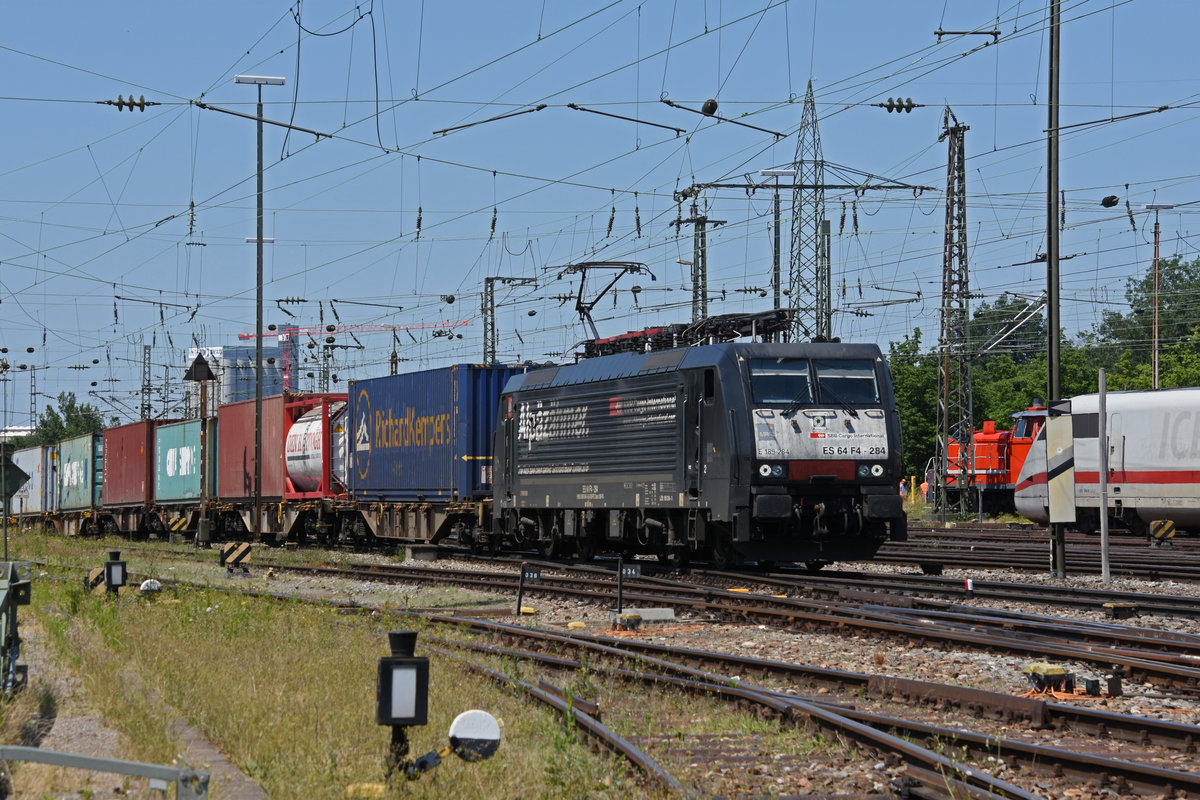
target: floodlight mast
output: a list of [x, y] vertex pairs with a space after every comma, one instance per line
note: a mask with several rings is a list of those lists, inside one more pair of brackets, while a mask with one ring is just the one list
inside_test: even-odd
[[285, 85], [285, 77], [247, 75], [235, 75], [235, 83], [241, 84], [264, 85]]
[[264, 234], [263, 189], [263, 117], [262, 86], [267, 85], [275, 86], [284, 85], [285, 79], [280, 77], [249, 75], [236, 75], [234, 83], [257, 85], [257, 226], [255, 239], [256, 247], [256, 324], [255, 389], [255, 455], [254, 478], [254, 517], [252, 531], [256, 539], [261, 537], [262, 509], [262, 426], [263, 366], [262, 345], [263, 323], [263, 256]]

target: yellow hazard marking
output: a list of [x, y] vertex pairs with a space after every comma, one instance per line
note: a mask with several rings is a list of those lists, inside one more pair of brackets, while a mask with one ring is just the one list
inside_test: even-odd
[[85, 581], [85, 585], [90, 589], [94, 589], [103, 583], [104, 583], [104, 567], [97, 567], [90, 570]]
[[226, 565], [238, 565], [245, 561], [248, 561], [251, 553], [251, 545], [245, 542], [239, 543], [231, 543], [225, 545], [222, 550]]
[[1150, 525], [1151, 536], [1158, 540], [1172, 539], [1176, 532], [1174, 520], [1153, 520]]

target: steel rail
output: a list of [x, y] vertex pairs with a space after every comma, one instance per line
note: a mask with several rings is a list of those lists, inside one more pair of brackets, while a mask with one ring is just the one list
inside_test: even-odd
[[[983, 756], [1004, 753], [1009, 756], [1018, 752], [1029, 765], [1052, 763], [1080, 778], [1091, 779], [1098, 775], [1117, 776], [1141, 790], [1159, 791], [1182, 790], [1192, 793], [1200, 792], [1200, 774], [1177, 771], [1151, 765], [1072, 752], [1016, 740], [933, 725], [796, 698], [790, 695], [739, 682], [736, 689], [772, 696], [789, 703], [811, 715], [815, 709], [827, 710], [878, 729], [892, 728], [904, 736], [919, 736], [969, 747], [974, 752]], [[1090, 716], [1098, 730], [1107, 730], [1106, 725], [1118, 726], [1127, 731], [1141, 730], [1143, 741], [1149, 721], [1136, 718], [1118, 719], [1121, 715], [1101, 712], [1095, 715], [1081, 714], [1079, 709], [1056, 708], [1062, 704], [1045, 704], [1054, 707], [1051, 713], [1072, 712], [1071, 716], [1081, 719]], [[728, 679], [687, 666], [657, 658], [642, 658], [645, 662], [686, 674], [706, 682], [709, 691], [727, 692]], [[1186, 749], [1192, 749], [1193, 737], [1200, 732], [1195, 726], [1168, 723], [1160, 728], [1160, 732], [1171, 731], [1182, 738], [1171, 738]], [[623, 639], [613, 643], [596, 645], [601, 651], [622, 650], [626, 644]], [[507, 627], [512, 635], [530, 635], [511, 632], [515, 626], [506, 626], [502, 623], [484, 623], [486, 627]], [[566, 639], [584, 639], [577, 635], [567, 635]], [[546, 638], [558, 638], [554, 633]], [[772, 707], [765, 699], [762, 704]]]
[[[721, 676], [658, 658], [642, 658], [642, 662], [690, 676], [686, 682], [655, 674], [619, 669], [606, 670], [619, 677], [646, 682], [667, 682], [682, 688], [708, 692], [753, 702], [780, 714], [780, 703], [815, 722], [820, 727], [827, 727], [870, 746], [914, 758], [915, 752], [870, 735], [848, 723], [860, 723], [875, 731], [893, 731], [900, 737], [919, 737], [963, 747], [982, 757], [1003, 753], [1011, 761], [1016, 753], [1026, 765], [1044, 770], [1049, 763], [1054, 771], [1064, 771], [1079, 779], [1093, 779], [1100, 774], [1108, 784], [1115, 777], [1141, 791], [1175, 791], [1200, 792], [1200, 775], [1129, 761], [1075, 753], [1068, 750], [903, 719], [788, 695], [741, 682], [735, 685]], [[1008, 794], [1010, 787], [991, 784], [992, 777], [956, 760], [950, 764], [937, 762], [943, 769], [952, 767], [965, 781], [1003, 796], [1025, 796]], [[484, 623], [481, 627], [497, 629], [512, 637], [536, 637], [549, 641], [570, 641], [576, 637], [535, 632], [501, 623]], [[584, 646], [620, 656], [621, 645], [597, 645], [581, 641]], [[541, 658], [542, 654], [525, 651], [505, 651], [528, 658]], [[930, 767], [928, 748], [922, 748], [920, 763]], [[555, 666], [562, 666], [561, 660], [555, 659]]]
[[628, 761], [646, 776], [670, 792], [677, 794], [688, 794], [678, 780], [663, 768], [659, 762], [634, 744], [603, 724], [598, 719], [572, 704], [570, 697], [564, 698], [535, 686], [482, 665], [476, 664], [441, 648], [431, 647], [426, 643], [424, 649], [451, 658], [476, 673], [484, 676], [502, 685], [516, 687], [539, 701], [561, 713], [571, 716], [576, 726], [592, 739]]
[[[1038, 728], [1074, 728], [1096, 732], [1129, 742], [1148, 742], [1185, 752], [1193, 752], [1200, 741], [1200, 728], [1189, 724], [1125, 715], [1099, 709], [1081, 708], [1035, 698], [1016, 697], [986, 690], [952, 686], [921, 681], [734, 655], [726, 653], [681, 648], [645, 641], [613, 638], [581, 633], [549, 635], [634, 653], [647, 659], [672, 658], [695, 664], [712, 664], [735, 668], [738, 674], [772, 674], [784, 680], [822, 684], [849, 693], [863, 692], [870, 696], [902, 698], [909, 702], [949, 703], [973, 713], [1008, 722], [1022, 718]], [[506, 623], [480, 622], [470, 624], [476, 630], [497, 632]], [[728, 676], [708, 672], [711, 680], [729, 682]]]
[[[750, 620], [786, 628], [797, 624], [824, 626], [833, 630], [851, 626], [883, 636], [913, 637], [992, 650], [1000, 650], [1042, 658], [1054, 657], [1094, 664], [1103, 669], [1120, 669], [1126, 677], [1158, 683], [1179, 690], [1200, 695], [1200, 667], [1173, 664], [1133, 655], [1108, 647], [1071, 644], [1008, 634], [1001, 622], [995, 632], [942, 626], [935, 611], [926, 611], [916, 618], [889, 608], [752, 595], [705, 587], [678, 585], [665, 590], [659, 585], [634, 583], [625, 596], [629, 602], [652, 601], [728, 618]], [[295, 571], [357, 578], [422, 576], [426, 580], [457, 583], [509, 592], [516, 590], [517, 576], [511, 574], [448, 569], [369, 565], [361, 571], [330, 567], [298, 567]], [[555, 578], [543, 575], [542, 580], [525, 586], [526, 593], [550, 592], [595, 601], [607, 597], [593, 589], [582, 588], [578, 577]], [[670, 596], [670, 590], [676, 590], [684, 596]]]
[[[842, 709], [832, 704], [805, 701], [748, 684], [738, 683], [692, 668], [659, 659], [649, 659], [653, 665], [689, 676], [685, 678], [624, 669], [604, 668], [605, 672], [621, 678], [635, 681], [668, 684], [688, 691], [719, 695], [770, 710], [790, 724], [795, 724], [797, 715], [821, 728], [852, 739], [879, 752], [896, 754], [908, 762], [934, 771], [948, 771], [965, 785], [972, 788], [971, 796], [986, 797], [1005, 797], [1023, 800], [1039, 797], [969, 765], [954, 760], [844, 714]], [[620, 657], [629, 655], [615, 648], [586, 644], [584, 646]], [[511, 629], [508, 635], [516, 637], [529, 630], [508, 625]], [[558, 638], [554, 633], [538, 632], [548, 640]], [[893, 720], [894, 727], [902, 728], [904, 720]], [[501, 623], [484, 623], [489, 626], [505, 624]], [[541, 656], [528, 652], [527, 656]]]

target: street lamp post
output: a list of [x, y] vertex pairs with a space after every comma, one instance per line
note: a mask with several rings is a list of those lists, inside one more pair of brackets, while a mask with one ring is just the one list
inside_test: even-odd
[[1174, 204], [1158, 203], [1152, 203], [1142, 206], [1147, 210], [1155, 210], [1153, 257], [1153, 290], [1152, 313], [1152, 389], [1159, 390], [1159, 273], [1160, 239], [1159, 211], [1174, 209]]
[[257, 85], [257, 218], [256, 241], [256, 321], [255, 398], [255, 456], [254, 479], [254, 511], [253, 532], [256, 539], [260, 538], [261, 516], [262, 447], [262, 409], [263, 375], [262, 343], [263, 333], [263, 166], [263, 118], [262, 85], [284, 85], [285, 79], [281, 77], [246, 75], [236, 75], [235, 83]]

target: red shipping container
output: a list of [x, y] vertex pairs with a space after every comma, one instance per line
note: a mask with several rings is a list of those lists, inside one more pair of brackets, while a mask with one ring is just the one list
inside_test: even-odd
[[154, 454], [153, 435], [157, 421], [143, 420], [105, 430], [103, 436], [103, 473], [102, 502], [107, 507], [140, 507], [153, 505], [154, 499]]
[[[256, 419], [255, 399], [219, 406], [217, 415], [218, 496], [223, 500], [245, 500], [254, 498]], [[284, 439], [290, 422], [285, 415], [285, 395], [274, 395], [262, 398], [262, 483], [260, 494], [264, 502], [281, 500], [285, 490]]]

